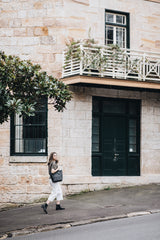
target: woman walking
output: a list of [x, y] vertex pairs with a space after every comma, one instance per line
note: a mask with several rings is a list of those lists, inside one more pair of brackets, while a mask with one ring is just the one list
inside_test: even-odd
[[[48, 198], [47, 202], [45, 203], [41, 206], [43, 210], [46, 214], [48, 214], [47, 209], [47, 208], [51, 201], [52, 203], [56, 197], [56, 210], [63, 210], [66, 208], [62, 208], [60, 204], [60, 201], [63, 200], [63, 196], [61, 187], [59, 182], [52, 182], [51, 177], [50, 179], [50, 184], [52, 189], [51, 193]], [[49, 175], [52, 173], [54, 173], [58, 171], [59, 170], [58, 167], [58, 163], [59, 161], [57, 160], [57, 156], [56, 152], [52, 152], [50, 155], [48, 163], [48, 169]]]

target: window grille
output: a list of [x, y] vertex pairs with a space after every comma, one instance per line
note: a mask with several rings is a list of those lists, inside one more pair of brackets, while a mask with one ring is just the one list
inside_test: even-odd
[[40, 100], [36, 107], [35, 115], [33, 116], [21, 116], [17, 114], [11, 117], [11, 155], [47, 155], [47, 101], [45, 100]]

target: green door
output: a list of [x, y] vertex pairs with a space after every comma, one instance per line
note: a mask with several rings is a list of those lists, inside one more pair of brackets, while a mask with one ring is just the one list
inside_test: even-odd
[[93, 97], [92, 130], [92, 176], [140, 176], [140, 101], [136, 100], [117, 99], [113, 99], [97, 97]]
[[102, 160], [102, 168], [103, 170], [102, 175], [107, 176], [105, 175], [112, 176], [121, 176], [126, 175], [126, 167], [127, 169], [126, 162], [126, 121], [125, 117], [120, 117], [104, 116], [102, 121], [104, 122], [102, 123], [103, 129], [103, 133]]

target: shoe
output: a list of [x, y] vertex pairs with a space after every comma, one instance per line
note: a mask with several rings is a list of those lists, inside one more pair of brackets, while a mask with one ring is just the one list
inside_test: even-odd
[[41, 204], [41, 208], [43, 208], [43, 211], [47, 214], [48, 214], [47, 210], [48, 204], [46, 203], [42, 205]]
[[60, 205], [56, 204], [56, 210], [65, 210], [65, 208], [62, 208]]

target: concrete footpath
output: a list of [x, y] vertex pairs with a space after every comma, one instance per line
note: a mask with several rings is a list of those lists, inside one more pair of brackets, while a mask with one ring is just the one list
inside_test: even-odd
[[9, 237], [28, 234], [36, 232], [44, 231], [62, 228], [66, 228], [100, 221], [104, 221], [116, 219], [121, 218], [133, 217], [138, 215], [153, 214], [160, 212], [160, 184], [153, 184], [149, 185], [112, 189], [92, 192], [84, 193], [66, 197], [62, 203], [62, 205], [66, 209], [63, 211], [55, 211], [55, 203], [50, 204], [48, 208], [48, 214], [44, 214], [40, 203], [36, 204], [28, 205], [18, 208], [14, 208], [0, 212], [0, 239], [4, 239]]

